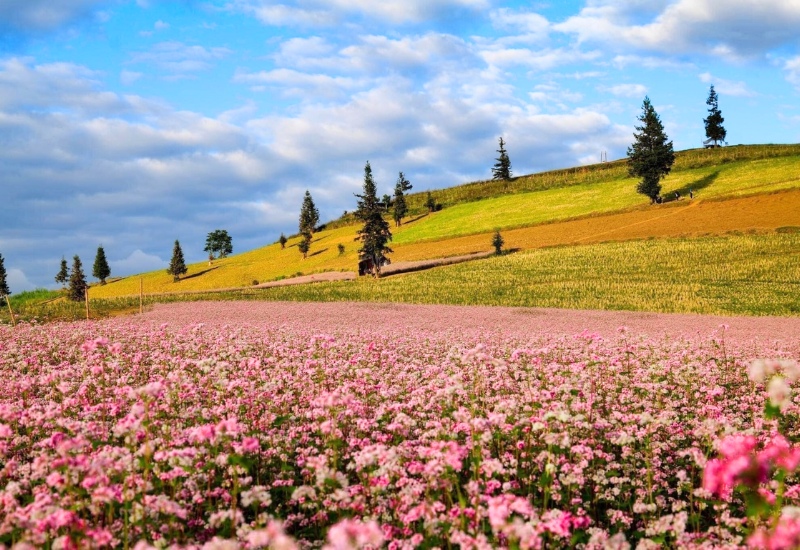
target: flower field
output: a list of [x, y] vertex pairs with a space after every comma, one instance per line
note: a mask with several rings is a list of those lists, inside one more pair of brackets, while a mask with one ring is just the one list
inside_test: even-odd
[[[293, 304], [199, 303], [160, 307], [145, 316], [96, 322], [0, 327], [0, 546], [21, 548], [46, 547], [367, 548], [569, 548], [791, 548], [800, 541], [800, 487], [794, 474], [799, 461], [797, 406], [790, 397], [800, 351], [797, 333], [761, 334], [736, 327], [708, 330], [709, 318], [672, 317], [663, 326], [670, 338], [647, 336], [635, 329], [570, 330], [591, 317], [576, 311], [570, 321], [554, 314], [551, 331], [530, 328], [547, 324], [546, 314], [530, 326], [522, 314], [514, 324], [501, 325], [495, 309]], [[768, 327], [771, 320], [740, 320]], [[752, 361], [763, 356], [781, 361]]]

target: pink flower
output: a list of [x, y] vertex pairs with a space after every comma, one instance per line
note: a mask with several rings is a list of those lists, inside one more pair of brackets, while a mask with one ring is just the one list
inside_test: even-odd
[[353, 550], [366, 547], [379, 547], [384, 541], [383, 534], [377, 523], [373, 520], [369, 521], [365, 523], [359, 520], [345, 519], [331, 527], [328, 533], [328, 545], [322, 547], [326, 550]]

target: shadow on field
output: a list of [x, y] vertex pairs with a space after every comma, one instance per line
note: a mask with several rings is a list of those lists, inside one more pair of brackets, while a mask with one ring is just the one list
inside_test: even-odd
[[218, 269], [219, 266], [215, 266], [210, 268], [190, 275], [185, 276], [180, 280], [185, 280], [195, 278], [203, 275], [214, 270]]
[[310, 254], [308, 254], [308, 257], [312, 257], [323, 253], [327, 251], [328, 249], [329, 248], [325, 248]]
[[690, 190], [697, 194], [698, 191], [708, 187], [718, 178], [720, 171], [716, 171], [712, 173], [671, 192], [667, 196], [665, 202], [671, 202], [675, 201], [675, 191], [677, 191], [681, 196], [681, 198], [688, 198]]

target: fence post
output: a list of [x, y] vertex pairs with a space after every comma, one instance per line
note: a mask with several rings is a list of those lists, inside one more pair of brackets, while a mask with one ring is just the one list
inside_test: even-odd
[[12, 325], [12, 327], [15, 327], [16, 325], [14, 314], [12, 308], [11, 309], [10, 299], [8, 295], [5, 295], [5, 300], [7, 304], [11, 319]]
[[86, 319], [88, 320], [90, 319], [89, 300], [89, 289], [88, 284], [85, 289], [85, 301], [86, 315]]

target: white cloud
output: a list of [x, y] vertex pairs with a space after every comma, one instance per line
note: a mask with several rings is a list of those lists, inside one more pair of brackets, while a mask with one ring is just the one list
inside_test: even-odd
[[536, 50], [525, 48], [487, 48], [479, 53], [488, 64], [503, 69], [507, 69], [517, 66], [522, 66], [537, 70], [547, 70], [569, 64], [594, 60], [601, 56], [600, 52], [595, 51], [585, 52], [580, 50], [563, 48]]
[[170, 24], [161, 20], [159, 20], [154, 23], [154, 29], [157, 30], [164, 30], [170, 28]]
[[144, 73], [126, 70], [122, 70], [120, 73], [120, 81], [123, 85], [127, 86], [131, 85], [142, 77]]
[[720, 94], [738, 97], [753, 97], [757, 95], [756, 93], [749, 89], [746, 83], [742, 81], [732, 81], [716, 77], [707, 72], [699, 75], [699, 78], [702, 82], [714, 85], [716, 91]]
[[36, 289], [37, 288], [35, 284], [28, 279], [26, 275], [21, 269], [13, 268], [9, 268], [7, 271], [7, 284], [12, 294]]
[[792, 84], [800, 91], [800, 55], [791, 59], [787, 60], [784, 64], [783, 68], [786, 73], [786, 80]]
[[255, 85], [266, 85], [279, 87], [283, 95], [309, 95], [315, 98], [340, 96], [343, 91], [350, 90], [359, 86], [359, 82], [355, 79], [344, 77], [336, 77], [323, 74], [309, 74], [287, 69], [278, 69], [270, 71], [261, 71], [257, 73], [250, 73], [238, 72], [234, 75], [233, 82]]
[[800, 3], [786, 0], [727, 0], [723, 5], [717, 0], [679, 0], [671, 2], [660, 1], [656, 2], [606, 0], [592, 2], [578, 14], [554, 26], [555, 30], [576, 35], [580, 41], [599, 41], [609, 46], [628, 49], [632, 47], [672, 54], [683, 52], [704, 52], [731, 60], [763, 54], [772, 49], [795, 41], [800, 21]]
[[227, 9], [243, 12], [252, 15], [265, 24], [275, 26], [329, 26], [339, 23], [346, 16], [356, 15], [397, 24], [418, 22], [435, 17], [450, 17], [455, 10], [481, 10], [489, 8], [489, 0], [382, 0], [378, 2], [371, 0], [319, 0], [313, 3], [314, 7], [309, 7], [307, 2], [300, 1], [277, 4], [269, 0], [233, 0], [226, 5]]
[[490, 16], [493, 26], [502, 31], [509, 31], [513, 36], [502, 39], [504, 43], [529, 42], [542, 42], [548, 38], [551, 26], [549, 21], [543, 16], [537, 13], [528, 11], [517, 11], [506, 8], [500, 8], [491, 12]]
[[8, 26], [26, 31], [49, 31], [71, 22], [81, 17], [87, 16], [96, 5], [102, 4], [103, 0], [28, 0], [21, 2], [14, 0], [0, 0], [0, 27]]
[[229, 55], [232, 51], [223, 47], [212, 47], [208, 48], [198, 45], [188, 45], [181, 42], [169, 41], [156, 44], [148, 51], [132, 53], [131, 63], [138, 64], [152, 64], [164, 71], [173, 74], [183, 74], [210, 69], [215, 62]]
[[631, 98], [643, 98], [647, 93], [647, 87], [641, 84], [620, 84], [608, 87], [602, 86], [597, 88], [600, 91], [608, 92], [616, 96]]
[[156, 255], [152, 254], [147, 254], [140, 249], [136, 249], [125, 258], [120, 260], [111, 260], [109, 263], [113, 277], [124, 276], [136, 273], [141, 273], [155, 270], [167, 267], [167, 262]]

